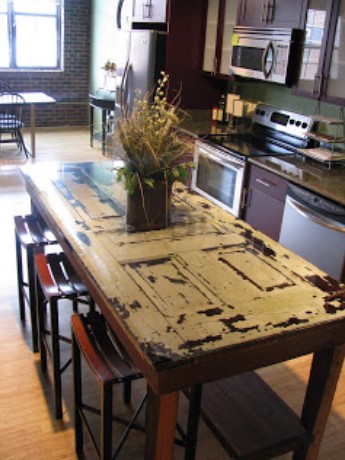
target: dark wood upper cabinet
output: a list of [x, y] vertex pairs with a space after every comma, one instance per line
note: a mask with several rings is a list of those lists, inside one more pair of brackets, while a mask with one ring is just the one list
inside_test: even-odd
[[206, 24], [204, 53], [203, 64], [203, 70], [210, 73], [214, 76], [224, 78], [229, 78], [229, 68], [232, 45], [231, 39], [236, 19], [237, 11], [237, 0], [208, 0], [207, 17]]
[[316, 99], [345, 106], [345, 96], [344, 92], [345, 82], [345, 64], [344, 53], [345, 33], [344, 29], [345, 13], [345, 0], [308, 0], [305, 24], [305, 37], [303, 47], [302, 61], [297, 85], [292, 90], [294, 94]]
[[169, 88], [171, 89], [170, 100], [176, 98], [177, 93], [180, 89], [181, 108], [186, 109], [207, 109], [211, 110], [212, 106], [218, 102], [220, 95], [224, 93], [224, 89], [225, 82], [209, 77], [202, 72], [205, 29], [207, 10], [207, 0], [170, 0], [168, 6], [167, 29], [166, 72], [170, 75]]
[[268, 27], [289, 28], [303, 28], [304, 16], [304, 0], [239, 0], [238, 6], [237, 25], [244, 26], [264, 28]]

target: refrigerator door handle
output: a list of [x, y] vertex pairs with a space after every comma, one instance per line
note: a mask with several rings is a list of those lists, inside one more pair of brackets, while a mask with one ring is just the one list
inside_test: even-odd
[[128, 80], [129, 68], [130, 64], [127, 60], [124, 70], [121, 82], [120, 91], [120, 104], [121, 114], [124, 118], [127, 114], [128, 106], [127, 102], [128, 84]]
[[118, 30], [122, 28], [122, 23], [121, 19], [122, 11], [124, 0], [119, 0], [118, 2], [116, 18]]

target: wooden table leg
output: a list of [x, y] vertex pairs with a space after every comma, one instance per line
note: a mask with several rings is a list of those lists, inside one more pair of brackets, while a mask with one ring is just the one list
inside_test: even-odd
[[148, 386], [147, 413], [146, 445], [145, 460], [172, 460], [175, 435], [177, 414], [179, 393], [177, 392], [161, 395], [156, 395]]
[[335, 392], [342, 367], [345, 350], [345, 345], [341, 345], [333, 348], [324, 349], [314, 354], [306, 395], [303, 408], [301, 420], [311, 437], [311, 442], [306, 446], [294, 454], [293, 460], [313, 460], [317, 459], [323, 434], [325, 429], [329, 413], [330, 413]]

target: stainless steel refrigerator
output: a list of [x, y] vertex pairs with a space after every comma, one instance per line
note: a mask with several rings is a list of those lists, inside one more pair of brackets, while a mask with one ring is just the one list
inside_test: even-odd
[[127, 115], [132, 109], [134, 100], [136, 96], [141, 98], [154, 89], [155, 83], [159, 77], [161, 71], [165, 69], [166, 43], [166, 33], [154, 30], [133, 30], [129, 31], [117, 30], [116, 39], [116, 53], [115, 62], [117, 66], [116, 89], [116, 116], [120, 116]]

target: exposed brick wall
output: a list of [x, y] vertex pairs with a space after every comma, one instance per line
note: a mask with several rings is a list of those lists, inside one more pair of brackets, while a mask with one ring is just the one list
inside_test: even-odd
[[87, 125], [88, 121], [89, 64], [90, 60], [90, 35], [91, 13], [91, 0], [65, 0], [64, 20], [64, 70], [60, 72], [0, 72], [0, 79], [11, 83], [15, 91], [42, 91], [56, 99], [57, 104], [53, 106], [36, 107], [36, 126], [50, 126]]

